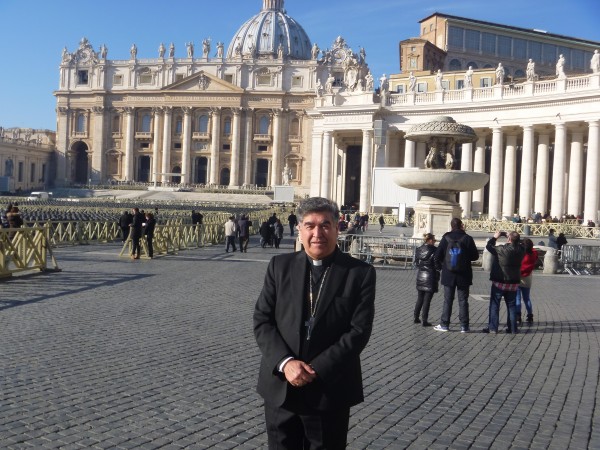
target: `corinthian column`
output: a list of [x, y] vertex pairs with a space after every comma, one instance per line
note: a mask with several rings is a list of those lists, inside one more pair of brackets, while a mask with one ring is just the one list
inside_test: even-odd
[[501, 219], [500, 209], [502, 192], [502, 174], [503, 170], [502, 145], [503, 136], [501, 126], [493, 128], [491, 162], [490, 172], [489, 191], [489, 219]]
[[517, 137], [514, 135], [508, 135], [506, 141], [505, 164], [502, 211], [503, 211], [503, 216], [512, 216], [515, 211], [516, 174], [516, 151]]
[[188, 107], [182, 107], [184, 114], [182, 144], [182, 176], [181, 180], [182, 184], [189, 184], [191, 177], [191, 120], [192, 108]]
[[156, 107], [152, 109], [154, 113], [153, 136], [153, 153], [151, 169], [151, 181], [156, 182], [160, 180], [158, 174], [161, 170], [161, 166], [159, 157], [160, 151], [160, 144], [162, 136], [161, 133], [162, 129], [161, 125], [161, 121], [163, 110], [161, 107]]
[[123, 110], [125, 114], [126, 122], [125, 145], [125, 166], [123, 170], [125, 181], [134, 181], [134, 166], [133, 162], [134, 154], [134, 116], [135, 110], [131, 107], [125, 107]]
[[230, 186], [239, 186], [239, 169], [240, 147], [240, 112], [239, 108], [233, 108], [232, 136], [231, 159]]
[[583, 133], [577, 132], [572, 135], [569, 171], [568, 182], [569, 180], [568, 194], [567, 213], [577, 216], [582, 212], [582, 196], [583, 174]]
[[213, 108], [211, 116], [212, 124], [211, 156], [210, 171], [210, 184], [219, 184], [219, 179], [218, 175], [219, 173], [219, 145], [220, 139], [219, 140], [220, 131], [220, 108]]
[[279, 177], [280, 173], [281, 147], [281, 118], [282, 112], [279, 110], [274, 110], [273, 113], [274, 117], [273, 126], [273, 139], [272, 154], [271, 177], [271, 186], [274, 186], [278, 184]]
[[92, 110], [94, 114], [93, 142], [92, 153], [92, 160], [91, 175], [93, 183], [101, 183], [105, 177], [104, 158], [104, 150], [105, 108], [101, 106], [94, 106]]
[[[462, 151], [461, 164], [460, 171], [472, 171], [472, 161], [473, 143], [466, 143], [462, 145]], [[470, 217], [471, 213], [471, 192], [460, 192], [459, 197], [459, 203], [463, 210], [463, 217]]]
[[[485, 142], [486, 136], [478, 136], [474, 157], [473, 172], [485, 173], [485, 151], [486, 147]], [[482, 188], [477, 190], [472, 193], [472, 209], [474, 212], [481, 213], [483, 212], [484, 194], [484, 188]]]
[[565, 183], [566, 149], [566, 126], [563, 122], [555, 125], [554, 159], [553, 160], [552, 186], [551, 209], [550, 213], [554, 217], [560, 218], [565, 211]]
[[586, 167], [585, 192], [584, 223], [591, 220], [598, 226], [599, 192], [599, 161], [600, 143], [599, 130], [600, 120], [589, 121], [589, 130], [587, 154]]
[[[407, 140], [405, 139], [404, 162], [404, 168], [410, 168], [415, 167], [415, 163], [416, 143], [413, 141]], [[364, 132], [363, 137], [364, 139]]]
[[540, 213], [543, 215], [547, 212], [548, 196], [549, 155], [549, 134], [539, 134], [538, 143], [536, 176], [534, 207], [535, 211]]
[[311, 180], [310, 197], [321, 196], [320, 188], [321, 184], [321, 166], [320, 162], [323, 149], [323, 132], [313, 130], [312, 139], [311, 166]]
[[371, 180], [372, 164], [371, 162], [372, 158], [372, 143], [371, 130], [363, 130], [361, 161], [361, 173], [359, 210], [363, 212], [367, 212], [370, 206], [370, 202], [369, 200]]
[[332, 169], [331, 165], [332, 161], [332, 142], [333, 136], [331, 131], [325, 131], [323, 138], [323, 152], [322, 157], [320, 162], [321, 168], [321, 180], [320, 195], [327, 198], [331, 198], [331, 175]]
[[172, 107], [169, 106], [164, 108], [164, 117], [163, 132], [164, 130], [162, 161], [162, 171], [163, 173], [161, 179], [163, 183], [169, 182], [169, 176], [165, 174], [171, 172], [171, 163], [170, 159], [171, 151], [172, 119]]
[[534, 149], [534, 130], [532, 126], [528, 125], [523, 127], [523, 142], [521, 168], [521, 175], [519, 191], [519, 213], [521, 216], [530, 217], [532, 212], [533, 163]]
[[244, 156], [244, 184], [247, 185], [254, 184], [251, 179], [252, 169], [252, 161], [251, 157], [252, 153], [253, 125], [253, 109], [246, 109], [246, 134]]

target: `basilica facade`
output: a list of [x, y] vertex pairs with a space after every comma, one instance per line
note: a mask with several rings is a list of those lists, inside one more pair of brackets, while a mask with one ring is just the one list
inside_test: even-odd
[[160, 44], [155, 58], [139, 58], [136, 44], [131, 47], [129, 60], [109, 60], [107, 49], [103, 44], [97, 52], [84, 37], [75, 51], [63, 50], [59, 88], [56, 92], [58, 121], [57, 138], [58, 157], [57, 162], [57, 183], [103, 183], [117, 181], [198, 184], [236, 187], [251, 186], [273, 186], [281, 183], [285, 170], [287, 183], [295, 187], [297, 194], [308, 193], [310, 183], [312, 119], [305, 112], [314, 107], [314, 98], [342, 83], [344, 75], [352, 77], [353, 90], [373, 90], [372, 84], [366, 85], [370, 75], [363, 54], [351, 50], [342, 37], [337, 38], [330, 48], [322, 50], [310, 40], [304, 29], [285, 12], [282, 0], [264, 0], [261, 11], [241, 26], [228, 45], [205, 38], [197, 50], [191, 42], [186, 44], [185, 57], [176, 57], [175, 44]]

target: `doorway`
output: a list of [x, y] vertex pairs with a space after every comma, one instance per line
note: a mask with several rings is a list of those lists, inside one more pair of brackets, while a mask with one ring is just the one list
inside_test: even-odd
[[344, 204], [347, 206], [354, 206], [357, 210], [358, 208], [360, 200], [361, 178], [361, 162], [362, 146], [349, 146], [346, 151], [346, 174], [344, 190]]

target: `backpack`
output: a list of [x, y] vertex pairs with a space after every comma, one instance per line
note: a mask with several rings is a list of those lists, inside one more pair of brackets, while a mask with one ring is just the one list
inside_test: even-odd
[[446, 235], [447, 244], [448, 243], [444, 260], [446, 267], [449, 271], [455, 273], [464, 271], [470, 263], [464, 243], [468, 235], [464, 235], [459, 239], [453, 239]]

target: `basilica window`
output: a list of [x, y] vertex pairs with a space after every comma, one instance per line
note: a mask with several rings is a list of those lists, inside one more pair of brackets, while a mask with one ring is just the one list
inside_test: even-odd
[[497, 52], [498, 56], [509, 58], [511, 56], [512, 44], [512, 38], [507, 36], [497, 35]]
[[174, 143], [174, 149], [179, 149], [179, 151], [182, 147], [182, 143]]
[[462, 67], [461, 62], [457, 59], [452, 59], [449, 64], [449, 70], [452, 71], [458, 71], [462, 69]]
[[448, 45], [449, 49], [463, 49], [463, 43], [464, 29], [460, 27], [450, 26], [448, 32]]
[[258, 148], [257, 148], [259, 152], [267, 152], [268, 150], [268, 146], [266, 145], [259, 145]]
[[207, 133], [208, 131], [209, 118], [205, 115], [203, 115], [198, 118], [198, 132], [203, 133]]
[[143, 149], [148, 149], [150, 148], [150, 144], [148, 142], [144, 142], [140, 144], [140, 148]]
[[262, 116], [259, 121], [259, 134], [265, 135], [269, 134], [270, 120], [271, 119], [267, 116]]
[[85, 114], [81, 113], [78, 113], [76, 120], [76, 132], [79, 133], [84, 133], [86, 129], [86, 119]]
[[270, 74], [259, 74], [257, 77], [257, 85], [260, 86], [271, 86], [271, 84], [272, 78]]
[[115, 74], [114, 76], [113, 74], [113, 85], [122, 85], [123, 83], [123, 77], [124, 76]]
[[496, 51], [496, 34], [483, 32], [482, 37], [481, 49], [483, 54], [491, 55], [495, 55]]
[[[590, 58], [584, 58], [584, 52], [581, 50], [572, 49], [571, 57], [572, 67], [575, 69], [584, 69], [585, 65], [584, 61]], [[590, 57], [591, 59], [591, 55], [590, 53]]]
[[555, 62], [557, 59], [557, 55], [556, 46], [551, 44], [543, 44], [543, 49], [542, 62], [547, 64], [551, 64]]
[[291, 136], [299, 136], [300, 134], [300, 123], [298, 118], [294, 118], [291, 122], [290, 124], [290, 128], [289, 133]]
[[513, 41], [513, 57], [517, 59], [521, 59], [523, 60], [527, 58], [527, 42], [526, 40], [514, 38]]
[[183, 80], [185, 75], [183, 74], [176, 74], [175, 79], [176, 82], [179, 81]]
[[77, 84], [80, 85], [87, 85], [88, 83], [88, 70], [78, 70], [77, 75]]
[[23, 182], [24, 168], [23, 162], [18, 162], [17, 173], [17, 178], [18, 182]]
[[139, 75], [139, 83], [142, 84], [151, 84], [152, 82], [152, 74], [150, 70], [151, 69], [146, 68], [141, 71]]
[[480, 32], [475, 30], [470, 30], [466, 29], [465, 32], [465, 46], [467, 50], [479, 51], [480, 43]]
[[147, 113], [142, 116], [141, 127], [141, 132], [150, 132], [151, 130], [151, 121], [152, 119], [150, 114]]
[[229, 144], [223, 144], [222, 149], [223, 151], [227, 152], [231, 150], [231, 145]]
[[301, 76], [296, 76], [292, 77], [292, 87], [298, 88], [302, 88], [303, 84], [303, 77]]
[[529, 41], [529, 53], [528, 57], [532, 59], [537, 62], [537, 61], [541, 61], [542, 50], [542, 46], [541, 42]]
[[115, 115], [112, 119], [112, 132], [115, 133], [119, 133], [120, 131], [120, 117], [119, 115]]
[[35, 182], [35, 163], [31, 163], [30, 168], [30, 182], [33, 183]]
[[335, 79], [333, 86], [343, 86], [344, 78], [344, 73], [342, 72], [334, 72], [333, 75]]
[[224, 120], [223, 127], [223, 135], [227, 136], [231, 135], [231, 119], [230, 117], [226, 117]]
[[46, 164], [42, 164], [41, 175], [40, 181], [43, 182], [45, 182], [46, 166]]
[[181, 116], [179, 116], [176, 118], [175, 127], [175, 133], [178, 134], [182, 134], [182, 127], [183, 121]]

